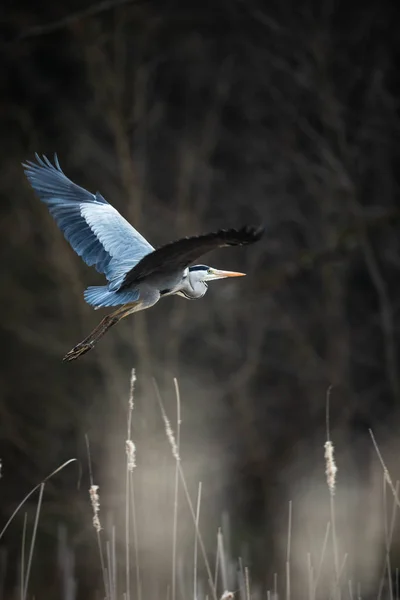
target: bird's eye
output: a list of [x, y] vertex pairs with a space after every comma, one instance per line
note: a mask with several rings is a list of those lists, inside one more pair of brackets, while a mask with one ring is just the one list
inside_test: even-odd
[[208, 274], [210, 274], [208, 275], [212, 274], [212, 269], [210, 268], [208, 268], [207, 273]]

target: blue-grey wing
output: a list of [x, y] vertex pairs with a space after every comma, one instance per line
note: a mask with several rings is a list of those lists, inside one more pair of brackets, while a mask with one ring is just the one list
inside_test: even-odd
[[93, 194], [74, 183], [64, 174], [55, 155], [54, 166], [45, 155], [42, 159], [36, 154], [37, 163], [29, 161], [23, 165], [25, 173], [32, 187], [40, 198], [48, 207], [50, 212], [74, 250], [89, 266], [93, 266], [109, 280], [109, 290], [117, 290], [126, 274], [147, 254], [155, 250], [144, 237], [129, 224], [99, 193]]

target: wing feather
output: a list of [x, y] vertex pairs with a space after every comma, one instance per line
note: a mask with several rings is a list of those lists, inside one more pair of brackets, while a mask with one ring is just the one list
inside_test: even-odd
[[147, 240], [126, 221], [115, 208], [108, 203], [100, 193], [93, 194], [71, 181], [61, 170], [57, 155], [54, 156], [54, 166], [46, 156], [40, 157], [36, 154], [37, 163], [30, 161], [23, 165], [28, 181], [39, 197], [47, 206], [54, 219], [77, 254], [90, 266], [94, 266], [100, 272], [104, 274], [110, 283], [109, 289], [117, 290], [126, 274], [147, 254], [154, 250]]
[[143, 257], [125, 277], [121, 285], [121, 289], [133, 283], [136, 283], [153, 274], [174, 272], [185, 268], [205, 254], [220, 247], [251, 244], [259, 240], [265, 232], [263, 226], [258, 228], [246, 226], [238, 230], [236, 229], [222, 230], [197, 236], [184, 238], [163, 246]]

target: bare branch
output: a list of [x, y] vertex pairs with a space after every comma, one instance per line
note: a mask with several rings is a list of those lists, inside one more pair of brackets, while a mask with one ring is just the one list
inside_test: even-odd
[[49, 34], [64, 28], [73, 23], [89, 17], [91, 17], [120, 6], [132, 3], [135, 0], [104, 0], [101, 2], [90, 6], [83, 10], [67, 15], [61, 19], [47, 24], [35, 26], [18, 36], [17, 41], [20, 41], [31, 38]]

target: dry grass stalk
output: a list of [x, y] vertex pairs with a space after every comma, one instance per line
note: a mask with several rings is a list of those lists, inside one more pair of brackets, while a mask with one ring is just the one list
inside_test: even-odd
[[128, 404], [128, 411], [127, 434], [126, 446], [127, 464], [127, 468], [128, 472], [132, 472], [136, 465], [136, 447], [132, 439], [131, 433], [132, 417], [132, 413], [134, 406], [134, 389], [136, 378], [135, 369], [132, 369], [131, 373], [130, 386], [130, 390]]
[[384, 476], [390, 488], [395, 500], [398, 507], [400, 507], [400, 503], [398, 495], [392, 479], [384, 461], [376, 441], [372, 431], [370, 428], [369, 432], [377, 454], [381, 464], [384, 474]]
[[131, 372], [130, 386], [129, 405], [129, 409], [132, 411], [134, 407], [134, 401], [133, 403], [134, 393], [134, 387], [136, 380], [135, 368], [134, 370], [133, 368]]
[[[387, 569], [387, 579], [389, 598], [394, 599], [393, 589], [392, 572], [391, 557], [390, 555], [396, 518], [398, 507], [394, 498], [390, 523], [388, 522], [387, 503], [387, 483], [385, 474], [383, 472], [383, 508], [384, 528], [384, 532], [386, 551], [386, 559], [383, 565], [377, 597], [377, 600], [381, 600], [386, 582], [385, 573]], [[396, 494], [398, 494], [399, 488], [399, 483], [397, 480], [396, 485]], [[398, 599], [398, 594], [395, 598]]]
[[331, 529], [332, 533], [332, 545], [335, 571], [334, 596], [336, 599], [336, 591], [338, 590], [339, 574], [339, 556], [336, 529], [336, 523], [334, 494], [335, 492], [337, 468], [334, 458], [334, 448], [330, 438], [330, 415], [329, 411], [330, 407], [330, 398], [333, 385], [330, 385], [327, 391], [326, 400], [326, 442], [324, 446], [325, 450], [325, 470], [330, 496]]
[[336, 480], [337, 468], [334, 457], [334, 447], [330, 438], [330, 417], [329, 413], [330, 403], [330, 398], [332, 389], [332, 385], [330, 385], [327, 391], [326, 398], [326, 441], [324, 446], [325, 450], [325, 461], [326, 467], [325, 471], [327, 479], [327, 484], [332, 498], [335, 492]]
[[40, 513], [42, 504], [45, 482], [41, 482], [39, 490], [39, 497], [37, 505], [35, 517], [32, 534], [29, 552], [23, 592], [23, 600], [26, 600], [28, 591], [28, 587], [33, 557], [34, 550], [36, 539]]
[[214, 585], [214, 589], [217, 589], [218, 582], [219, 564], [219, 536], [221, 531], [220, 527], [218, 530], [217, 539], [217, 547], [215, 565]]
[[51, 473], [45, 478], [44, 478], [42, 482], [38, 484], [33, 488], [31, 490], [23, 499], [19, 504], [7, 521], [3, 528], [0, 532], [0, 540], [1, 540], [9, 526], [21, 508], [26, 502], [34, 493], [35, 491], [39, 489], [51, 478], [62, 470], [68, 465], [77, 460], [78, 459], [72, 458], [67, 461], [61, 465]]
[[326, 529], [322, 548], [320, 558], [319, 564], [316, 573], [315, 578], [312, 589], [312, 598], [316, 599], [316, 592], [318, 584], [322, 570], [322, 567], [325, 555], [329, 536], [331, 528], [331, 523], [332, 522], [328, 521]]
[[223, 587], [226, 589], [228, 584], [227, 579], [227, 573], [225, 555], [224, 547], [223, 534], [221, 529], [219, 529], [218, 532], [217, 543], [218, 541], [218, 552], [219, 558], [220, 568], [222, 583]]
[[174, 433], [170, 424], [169, 420], [164, 411], [163, 412], [163, 417], [165, 428], [166, 434], [170, 444], [173, 456], [178, 463], [180, 460], [179, 452], [177, 444], [175, 440], [175, 438]]
[[127, 437], [125, 447], [127, 459], [126, 464], [125, 520], [125, 546], [126, 562], [125, 566], [126, 582], [126, 599], [130, 600], [131, 595], [130, 586], [130, 555], [131, 515], [135, 557], [136, 577], [136, 588], [137, 599], [141, 600], [140, 566], [137, 527], [135, 495], [133, 481], [133, 471], [136, 466], [136, 446], [132, 439], [132, 415], [134, 407], [134, 396], [136, 377], [135, 369], [131, 369], [130, 388], [128, 403], [127, 432]]
[[21, 598], [23, 598], [25, 586], [25, 552], [26, 540], [27, 518], [27, 514], [25, 511], [24, 518], [21, 549], [21, 561], [20, 572], [21, 570], [20, 582]]
[[[174, 506], [173, 529], [173, 540], [172, 573], [172, 600], [176, 600], [176, 577], [177, 571], [176, 567], [177, 553], [177, 539], [178, 517], [179, 478], [180, 442], [181, 413], [180, 392], [178, 382], [176, 378], [174, 378], [174, 382], [177, 410], [177, 443], [175, 443], [175, 439], [164, 410], [165, 424], [167, 436], [170, 442], [174, 458], [176, 459], [174, 495]], [[196, 519], [195, 525], [197, 525], [197, 521]], [[197, 600], [195, 596], [193, 600]]]
[[290, 566], [291, 546], [292, 524], [292, 502], [290, 499], [289, 503], [288, 522], [287, 552], [286, 561], [286, 600], [290, 600], [291, 595], [290, 578]]
[[92, 484], [89, 490], [90, 499], [92, 507], [93, 513], [93, 525], [96, 531], [100, 532], [102, 528], [99, 518], [100, 504], [100, 500], [98, 492], [99, 486]]
[[[194, 549], [194, 585], [193, 596], [194, 600], [197, 600], [197, 573], [198, 551], [197, 537], [195, 534]], [[197, 502], [196, 511], [196, 528], [199, 529], [200, 511], [202, 486], [203, 485], [199, 481], [198, 490]]]
[[[248, 567], [245, 567], [245, 583], [246, 595], [246, 599], [249, 600], [251, 599], [250, 588], [250, 576]], [[231, 597], [233, 598], [233, 593]]]
[[104, 558], [103, 550], [100, 533], [102, 529], [98, 514], [100, 509], [100, 501], [98, 493], [99, 486], [94, 485], [89, 440], [87, 433], [85, 437], [87, 452], [89, 473], [90, 483], [89, 494], [93, 512], [93, 525], [96, 531], [101, 567], [102, 572], [105, 596], [107, 600], [109, 599], [108, 576]]
[[126, 442], [127, 465], [128, 472], [132, 472], [133, 470], [136, 466], [136, 447], [133, 441], [129, 439]]
[[[178, 447], [167, 417], [159, 390], [155, 380], [153, 380], [155, 390], [165, 427], [166, 434], [171, 447], [172, 453], [176, 461], [177, 470], [193, 521], [199, 545], [203, 558], [208, 577], [208, 581], [213, 600], [218, 600], [213, 582], [212, 574], [207, 556], [203, 539], [199, 530], [193, 505], [189, 492], [185, 476], [181, 465]], [[180, 424], [180, 406], [179, 389], [176, 378], [174, 380], [177, 399], [178, 413], [177, 417], [178, 425]]]
[[325, 471], [327, 480], [327, 484], [331, 495], [333, 496], [335, 492], [336, 480], [337, 468], [334, 457], [334, 448], [332, 442], [329, 440], [327, 440], [324, 446], [325, 450], [325, 459], [326, 469]]

